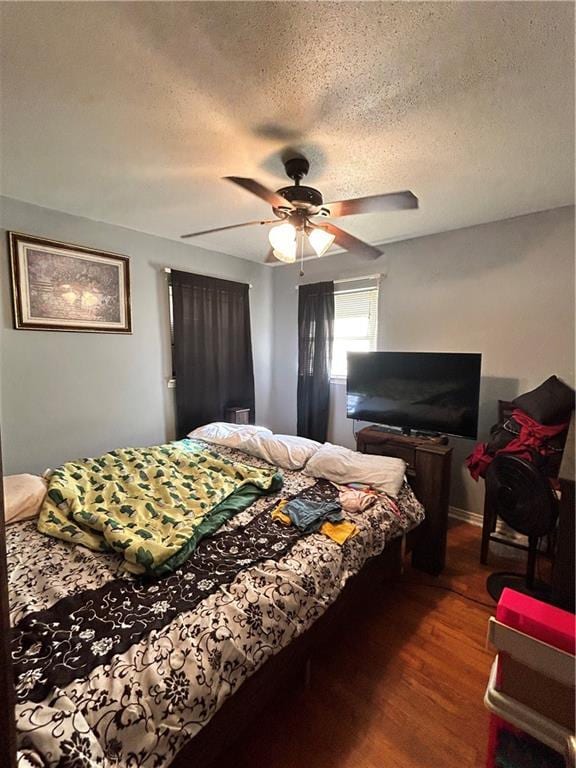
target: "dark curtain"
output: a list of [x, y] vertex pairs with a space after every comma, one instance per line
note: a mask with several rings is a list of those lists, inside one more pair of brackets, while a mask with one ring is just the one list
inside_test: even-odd
[[172, 270], [172, 290], [174, 343], [173, 350], [175, 382], [177, 438], [182, 438], [193, 428], [210, 422], [223, 420], [226, 408], [237, 406], [250, 409], [250, 421], [254, 424], [255, 412], [254, 379], [251, 338], [248, 285]]
[[297, 403], [298, 408], [297, 425], [298, 435], [322, 442], [326, 441], [329, 411], [330, 391], [330, 377], [334, 329], [334, 282], [323, 282], [299, 287], [298, 323], [299, 343], [299, 357]]

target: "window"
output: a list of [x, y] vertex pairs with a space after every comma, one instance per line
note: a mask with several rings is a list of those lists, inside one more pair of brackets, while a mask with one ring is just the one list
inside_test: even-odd
[[347, 373], [347, 351], [353, 351], [366, 352], [375, 350], [377, 345], [378, 283], [374, 280], [363, 280], [359, 287], [353, 281], [337, 283], [335, 287], [335, 314], [333, 356], [331, 373], [331, 377], [345, 377]]

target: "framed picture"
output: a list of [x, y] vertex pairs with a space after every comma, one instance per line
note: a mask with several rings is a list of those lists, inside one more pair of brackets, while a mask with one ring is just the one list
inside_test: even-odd
[[114, 333], [132, 333], [131, 320], [129, 278], [129, 260], [125, 256], [8, 231], [14, 318], [14, 328], [19, 329]]

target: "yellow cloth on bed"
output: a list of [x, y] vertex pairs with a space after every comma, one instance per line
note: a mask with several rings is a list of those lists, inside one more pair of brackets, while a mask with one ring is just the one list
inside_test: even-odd
[[[350, 538], [354, 536], [358, 533], [358, 527], [352, 522], [343, 520], [335, 523], [326, 520], [319, 529], [319, 532], [327, 536], [340, 545], [344, 543]], [[290, 517], [283, 512], [289, 500], [283, 499], [274, 507], [271, 513], [271, 517], [285, 525], [291, 525], [292, 521]]]
[[288, 499], [283, 499], [275, 506], [271, 513], [271, 517], [287, 526], [292, 524], [291, 518], [282, 511], [288, 503]]
[[335, 523], [328, 521], [324, 522], [319, 531], [340, 545], [344, 544], [348, 539], [354, 537], [358, 532], [358, 527], [352, 522], [343, 520], [343, 521]]

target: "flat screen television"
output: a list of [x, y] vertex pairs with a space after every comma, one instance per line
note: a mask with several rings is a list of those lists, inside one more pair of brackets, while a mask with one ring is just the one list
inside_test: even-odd
[[400, 428], [405, 432], [441, 433], [473, 439], [477, 438], [481, 359], [481, 354], [470, 353], [350, 352], [348, 356], [347, 395], [347, 414], [349, 418]]

